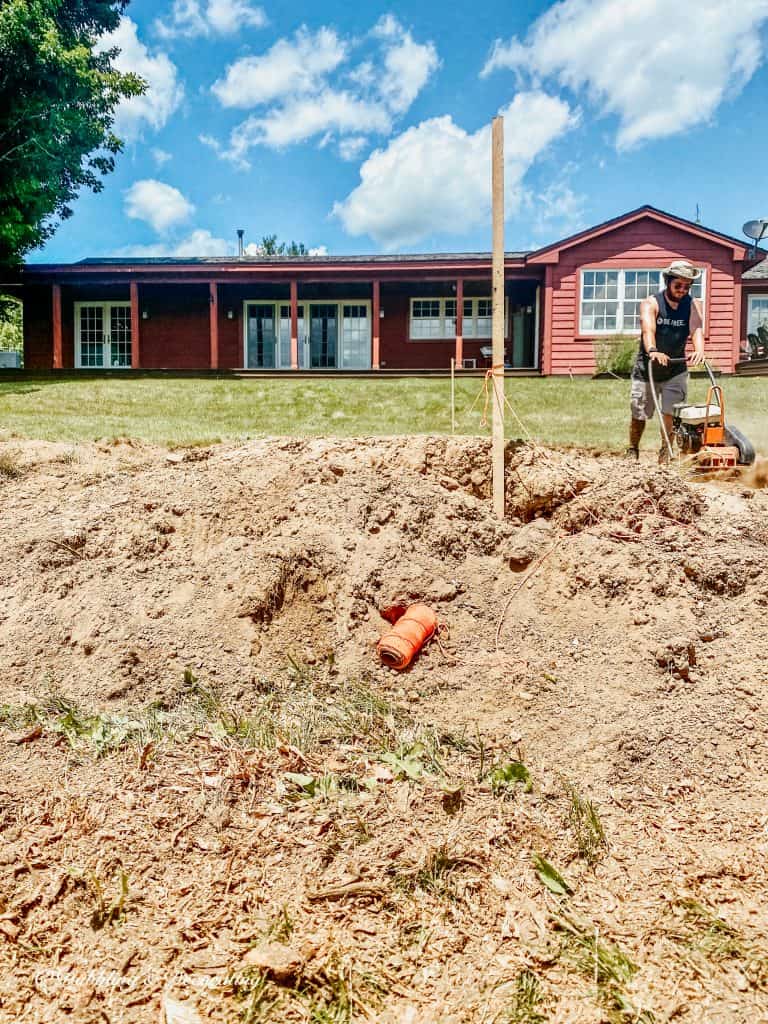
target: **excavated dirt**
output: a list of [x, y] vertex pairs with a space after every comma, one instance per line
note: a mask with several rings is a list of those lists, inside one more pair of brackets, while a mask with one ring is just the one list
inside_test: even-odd
[[[76, 447], [11, 441], [0, 452], [0, 1022], [380, 1021], [395, 1024], [618, 1021], [749, 1022], [768, 1020], [767, 800], [768, 796], [768, 494], [765, 462], [730, 480], [691, 482], [675, 471], [601, 455], [512, 444], [507, 449], [507, 519], [492, 516], [486, 441], [421, 439], [273, 440], [174, 452], [128, 443]], [[374, 649], [389, 609], [418, 601], [435, 608], [442, 631], [404, 674], [380, 666]], [[566, 877], [570, 892], [534, 863], [539, 855]], [[520, 762], [531, 777], [516, 784], [503, 770]]]

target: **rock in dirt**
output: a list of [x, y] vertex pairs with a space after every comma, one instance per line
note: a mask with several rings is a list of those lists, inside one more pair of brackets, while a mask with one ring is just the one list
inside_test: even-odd
[[267, 943], [248, 951], [243, 958], [243, 963], [263, 971], [276, 982], [280, 984], [286, 984], [296, 979], [301, 972], [307, 958], [304, 952], [289, 946], [278, 943]]
[[541, 557], [553, 541], [554, 531], [550, 521], [543, 519], [536, 519], [518, 529], [502, 548], [502, 554], [508, 560], [509, 566], [513, 571], [522, 571], [532, 562]]

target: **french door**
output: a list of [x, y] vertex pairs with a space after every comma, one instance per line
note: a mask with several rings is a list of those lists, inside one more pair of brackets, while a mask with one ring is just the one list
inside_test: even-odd
[[131, 318], [130, 303], [112, 302], [90, 303], [75, 303], [75, 367], [80, 368], [130, 368], [132, 364], [131, 355]]
[[[371, 367], [371, 343], [370, 302], [308, 302], [298, 304], [298, 349], [299, 367], [303, 369], [365, 369]], [[269, 301], [262, 302], [246, 301], [244, 305], [245, 340], [245, 364], [247, 368], [262, 369], [291, 369], [290, 348], [291, 325], [289, 303]]]

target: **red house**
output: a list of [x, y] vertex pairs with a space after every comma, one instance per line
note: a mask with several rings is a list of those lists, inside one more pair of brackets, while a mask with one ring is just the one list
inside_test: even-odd
[[[487, 365], [491, 332], [491, 255], [470, 253], [437, 255], [108, 259], [90, 259], [72, 264], [28, 264], [14, 284], [23, 301], [26, 369], [134, 369], [336, 371], [447, 369], [453, 356], [464, 369]], [[687, 257], [704, 270], [695, 288], [704, 309], [706, 350], [720, 370], [733, 371], [748, 347], [747, 338], [768, 316], [768, 266], [753, 259], [747, 243], [646, 206], [535, 251], [505, 254], [506, 360], [508, 367], [545, 374], [592, 373], [595, 341], [620, 334], [639, 334], [639, 301], [662, 286], [661, 271], [673, 258]]]

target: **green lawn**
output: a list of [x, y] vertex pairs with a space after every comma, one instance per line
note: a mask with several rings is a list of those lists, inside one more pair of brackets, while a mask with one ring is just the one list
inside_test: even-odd
[[[242, 440], [265, 435], [337, 435], [450, 434], [450, 380], [405, 378], [330, 380], [174, 378], [170, 377], [10, 379], [0, 379], [0, 440], [15, 437], [70, 441], [123, 437], [170, 445], [180, 445]], [[516, 378], [506, 381], [507, 398], [529, 434], [547, 444], [622, 448], [626, 445], [629, 381]], [[749, 436], [759, 451], [768, 454], [768, 378], [723, 378], [730, 420]], [[481, 425], [483, 380], [476, 378], [457, 381], [457, 434], [477, 435], [490, 432]], [[704, 401], [706, 384], [703, 379], [691, 382], [690, 397]], [[512, 415], [507, 415], [507, 432], [510, 437], [526, 436]], [[643, 442], [648, 448], [658, 445], [657, 434], [649, 429]]]

